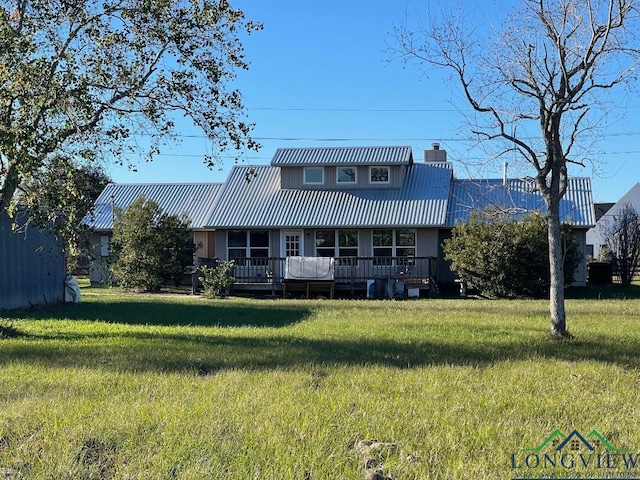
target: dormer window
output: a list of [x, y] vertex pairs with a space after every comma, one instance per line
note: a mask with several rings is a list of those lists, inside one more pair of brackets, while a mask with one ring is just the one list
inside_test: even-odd
[[337, 184], [354, 184], [357, 182], [356, 167], [337, 167]]
[[389, 184], [390, 172], [388, 166], [373, 166], [369, 168], [369, 180], [371, 184]]
[[324, 184], [324, 167], [304, 167], [304, 184], [312, 184], [319, 185]]

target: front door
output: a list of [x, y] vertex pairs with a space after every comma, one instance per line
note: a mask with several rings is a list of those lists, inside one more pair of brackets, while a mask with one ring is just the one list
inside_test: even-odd
[[285, 231], [282, 235], [282, 253], [284, 257], [295, 256], [301, 256], [303, 251], [303, 236], [302, 232], [298, 231]]

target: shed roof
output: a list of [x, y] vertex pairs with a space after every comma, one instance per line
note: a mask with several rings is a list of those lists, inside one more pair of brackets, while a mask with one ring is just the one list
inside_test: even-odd
[[408, 168], [401, 189], [336, 189], [326, 190], [304, 189], [280, 189], [280, 168], [267, 166], [253, 167], [257, 176], [248, 182], [246, 178], [247, 167], [234, 166], [207, 223], [210, 228], [310, 228], [403, 227], [432, 226], [441, 225], [445, 222], [452, 171], [446, 164], [414, 164]]
[[222, 187], [222, 183], [160, 183], [138, 184], [120, 184], [110, 183], [105, 188], [96, 201], [93, 212], [85, 216], [84, 223], [98, 231], [108, 231], [113, 229], [113, 208], [125, 210], [141, 195], [158, 203], [163, 212], [172, 215], [185, 213], [190, 220], [190, 229], [200, 229], [204, 227], [215, 199]]
[[[459, 222], [468, 220], [472, 211], [479, 211], [493, 207], [508, 213], [516, 217], [535, 211], [543, 213], [547, 211], [545, 203], [533, 179], [509, 179], [505, 182], [501, 179], [454, 179], [451, 186], [451, 194], [446, 226], [453, 226]], [[581, 227], [592, 227], [595, 222], [590, 178], [573, 177], [568, 180], [568, 187], [560, 205], [560, 220]]]
[[273, 167], [294, 166], [303, 166], [374, 165], [409, 165], [413, 163], [412, 148], [407, 146], [371, 146], [367, 147], [314, 147], [292, 148], [278, 148], [271, 162]]

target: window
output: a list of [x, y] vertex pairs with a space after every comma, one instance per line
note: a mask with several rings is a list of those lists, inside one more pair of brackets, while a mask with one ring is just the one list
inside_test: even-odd
[[339, 240], [338, 245], [338, 257], [354, 257], [358, 256], [358, 230], [339, 230], [338, 233]]
[[337, 167], [337, 183], [342, 184], [355, 184], [357, 180], [356, 169], [355, 167]]
[[395, 256], [404, 256], [408, 257], [411, 256], [415, 256], [416, 235], [415, 230], [405, 229], [401, 230], [395, 230]]
[[324, 167], [304, 167], [304, 184], [324, 184]]
[[323, 257], [358, 257], [358, 252], [359, 235], [357, 230], [320, 230], [316, 232], [316, 255]]
[[321, 231], [316, 231], [316, 255], [320, 257], [335, 257], [335, 230], [323, 230]]
[[250, 231], [250, 245], [249, 243], [250, 251], [250, 258], [267, 258], [269, 255], [269, 231]]
[[257, 231], [235, 230], [228, 232], [228, 260], [235, 260], [237, 265], [246, 265], [246, 258], [267, 258], [269, 254], [269, 231]]
[[246, 248], [247, 246], [247, 231], [228, 231], [228, 259], [235, 261], [237, 265], [244, 265], [247, 254]]
[[101, 236], [100, 239], [100, 255], [103, 257], [108, 257], [109, 255], [109, 243], [110, 239], [109, 236]]
[[385, 184], [389, 183], [390, 172], [389, 171], [389, 167], [385, 166], [379, 167], [370, 167], [369, 170], [370, 177], [369, 178], [370, 183], [375, 184]]
[[416, 234], [415, 230], [409, 229], [398, 229], [396, 230], [389, 229], [385, 230], [373, 230], [373, 253], [376, 258], [376, 264], [391, 264], [384, 261], [381, 257], [415, 257]]

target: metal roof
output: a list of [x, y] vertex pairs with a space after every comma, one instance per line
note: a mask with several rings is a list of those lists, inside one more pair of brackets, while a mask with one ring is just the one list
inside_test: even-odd
[[[453, 226], [460, 221], [468, 221], [471, 212], [493, 207], [517, 217], [535, 211], [543, 213], [547, 211], [546, 205], [533, 179], [508, 179], [506, 183], [500, 179], [454, 179], [451, 185], [451, 194], [446, 225]], [[590, 179], [578, 177], [568, 179], [568, 187], [560, 205], [560, 219], [575, 226], [590, 227], [594, 225], [595, 220]]]
[[372, 146], [368, 147], [316, 147], [294, 148], [281, 148], [277, 150], [271, 162], [273, 167], [292, 166], [310, 166], [321, 165], [325, 166], [346, 165], [409, 165], [413, 163], [412, 148], [407, 146], [395, 146], [381, 147]]
[[204, 227], [208, 218], [215, 199], [222, 187], [222, 183], [181, 183], [159, 184], [118, 184], [112, 183], [107, 185], [96, 201], [93, 212], [85, 217], [84, 222], [95, 230], [102, 231], [108, 231], [113, 229], [113, 217], [112, 213], [114, 208], [125, 210], [141, 195], [158, 203], [163, 212], [169, 214], [180, 214], [185, 213], [190, 220], [190, 229], [200, 229]]
[[326, 190], [304, 189], [280, 189], [280, 168], [265, 166], [253, 167], [257, 176], [248, 183], [245, 176], [248, 167], [234, 166], [207, 223], [210, 228], [264, 228], [385, 227], [411, 227], [441, 225], [445, 223], [452, 171], [443, 164], [414, 164], [407, 169], [403, 185], [398, 189], [334, 189]]

